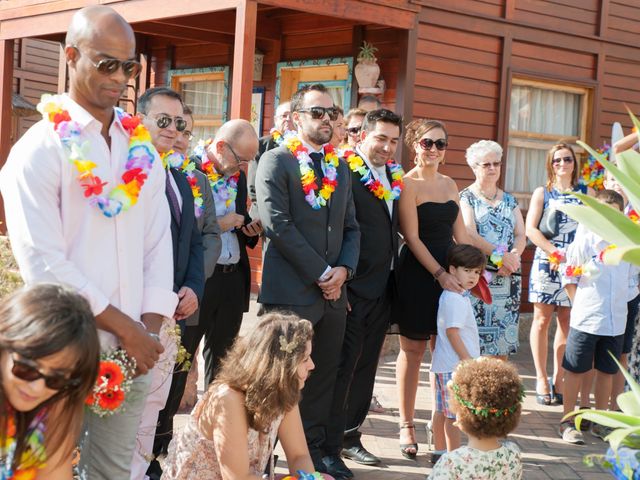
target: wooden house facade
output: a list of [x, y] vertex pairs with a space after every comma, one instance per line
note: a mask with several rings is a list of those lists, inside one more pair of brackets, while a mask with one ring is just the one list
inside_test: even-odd
[[[543, 153], [560, 138], [573, 143], [579, 139], [597, 147], [610, 139], [612, 123], [618, 121], [631, 128], [624, 106], [640, 112], [640, 12], [634, 0], [206, 0], [170, 3], [159, 0], [100, 0], [120, 12], [134, 27], [143, 72], [122, 103], [133, 112], [136, 96], [149, 86], [168, 85], [180, 90], [195, 112], [197, 136], [210, 135], [225, 119], [241, 117], [253, 120], [261, 134], [270, 131], [274, 108], [302, 83], [321, 81], [330, 86], [337, 102], [346, 109], [357, 104], [358, 88], [353, 72], [359, 47], [365, 39], [379, 49], [377, 54], [384, 86], [380, 101], [406, 118], [426, 117], [444, 120], [450, 133], [450, 146], [443, 172], [455, 178], [461, 189], [473, 180], [464, 158], [465, 147], [480, 139], [494, 139], [504, 146], [503, 188], [516, 193], [525, 210], [531, 190], [544, 182]], [[0, 3], [0, 162], [4, 161], [13, 140], [9, 134], [11, 92], [23, 87], [31, 94], [37, 89], [16, 85], [30, 67], [15, 63], [17, 45], [32, 42], [54, 52], [56, 42], [61, 41], [72, 14], [79, 8], [96, 2], [85, 0], [5, 0]], [[38, 67], [37, 86], [42, 91], [65, 91], [65, 65], [54, 59]], [[412, 163], [406, 150], [400, 154], [407, 168]], [[26, 63], [36, 51], [23, 48]], [[254, 261], [259, 282], [259, 258]]]

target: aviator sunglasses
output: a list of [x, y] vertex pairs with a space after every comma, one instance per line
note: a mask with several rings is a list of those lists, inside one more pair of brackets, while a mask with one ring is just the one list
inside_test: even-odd
[[432, 149], [433, 145], [435, 145], [438, 151], [442, 151], [446, 149], [448, 145], [447, 139], [441, 139], [435, 140], [424, 138], [418, 142], [422, 148], [428, 151]]
[[569, 156], [567, 156], [565, 157], [552, 159], [552, 163], [553, 165], [557, 165], [561, 163], [562, 162], [566, 164], [571, 163], [575, 162], [574, 161], [573, 157]]
[[13, 363], [11, 373], [17, 378], [29, 382], [33, 382], [43, 377], [46, 387], [52, 390], [60, 390], [72, 386], [76, 386], [80, 384], [80, 379], [76, 378], [72, 378], [70, 379], [61, 374], [53, 375], [46, 375], [39, 371], [35, 365], [28, 361], [16, 357], [14, 353], [11, 356]]
[[334, 121], [338, 118], [339, 112], [335, 107], [325, 107], [316, 106], [303, 109], [298, 109], [299, 112], [309, 113], [312, 119], [322, 119], [326, 113], [328, 115], [330, 120]]
[[346, 129], [349, 134], [352, 135], [356, 135], [361, 131], [361, 127], [352, 127]]
[[187, 127], [187, 121], [180, 117], [172, 117], [165, 114], [161, 114], [155, 118], [158, 128], [163, 129], [168, 128], [172, 122], [175, 122], [175, 127], [178, 132], [184, 132]]
[[140, 73], [142, 66], [138, 61], [132, 60], [126, 60], [122, 61], [114, 58], [108, 58], [100, 60], [96, 63], [84, 52], [81, 51], [76, 45], [72, 47], [82, 54], [86, 56], [99, 73], [106, 75], [110, 75], [116, 72], [121, 67], [125, 76], [129, 78], [136, 78]]

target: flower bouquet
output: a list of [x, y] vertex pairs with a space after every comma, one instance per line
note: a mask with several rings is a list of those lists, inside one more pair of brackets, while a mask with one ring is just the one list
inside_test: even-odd
[[129, 392], [136, 368], [136, 364], [135, 359], [129, 358], [123, 349], [115, 349], [101, 355], [98, 376], [95, 385], [85, 401], [85, 403], [93, 413], [101, 417], [112, 415], [121, 411], [127, 393]]

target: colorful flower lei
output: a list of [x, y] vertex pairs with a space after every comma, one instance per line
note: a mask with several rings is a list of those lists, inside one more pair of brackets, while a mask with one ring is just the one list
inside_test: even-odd
[[630, 208], [626, 214], [628, 218], [634, 222], [635, 223], [640, 223], [640, 215], [632, 208]]
[[522, 401], [523, 401], [525, 394], [524, 388], [521, 385], [519, 393], [518, 401], [510, 407], [501, 408], [491, 407], [481, 407], [475, 406], [469, 401], [462, 398], [460, 394], [460, 390], [458, 385], [452, 382], [451, 389], [453, 390], [456, 401], [461, 405], [467, 408], [472, 413], [477, 416], [481, 416], [487, 418], [491, 415], [498, 417], [502, 416], [506, 416], [515, 412]]
[[325, 477], [319, 472], [308, 473], [302, 470], [298, 470], [296, 476], [290, 475], [283, 478], [283, 480], [311, 480], [318, 479], [323, 480]]
[[106, 195], [102, 195], [103, 189], [109, 182], [103, 182], [101, 178], [93, 174], [96, 164], [87, 158], [89, 142], [81, 140], [81, 125], [71, 118], [69, 112], [62, 107], [62, 97], [44, 94], [37, 108], [45, 120], [53, 124], [54, 130], [58, 135], [64, 148], [69, 155], [69, 159], [75, 166], [79, 174], [77, 178], [84, 191], [84, 196], [90, 199], [90, 203], [97, 206], [105, 216], [111, 218], [122, 212], [126, 211], [137, 203], [140, 192], [151, 171], [155, 157], [155, 149], [152, 144], [150, 134], [140, 122], [139, 118], [127, 114], [119, 108], [115, 109], [116, 115], [124, 128], [130, 136], [128, 154], [124, 172], [121, 176], [123, 183], [117, 185]]
[[296, 135], [293, 135], [285, 137], [284, 144], [298, 161], [300, 171], [302, 187], [304, 192], [306, 201], [312, 208], [316, 210], [325, 206], [338, 185], [337, 178], [337, 168], [339, 164], [339, 159], [331, 144], [326, 144], [323, 146], [324, 156], [324, 176], [322, 180], [322, 186], [318, 192], [316, 173], [312, 167], [312, 161], [307, 149]]
[[550, 264], [556, 265], [560, 265], [562, 263], [566, 261], [565, 253], [561, 250], [560, 249], [556, 249], [550, 254], [549, 255], [548, 259]]
[[284, 139], [282, 134], [279, 130], [274, 127], [270, 130], [270, 134], [273, 140], [277, 146], [279, 146], [283, 143]]
[[361, 175], [361, 181], [373, 195], [380, 199], [393, 201], [399, 198], [404, 185], [403, 179], [404, 173], [402, 167], [393, 160], [389, 160], [386, 164], [390, 171], [392, 179], [391, 185], [391, 189], [387, 189], [380, 180], [374, 178], [371, 170], [366, 164], [363, 159], [352, 150], [345, 150], [339, 154], [341, 157], [345, 158], [351, 171]]
[[[604, 188], [603, 182], [604, 184], [605, 171], [604, 167], [600, 164], [596, 158], [590, 155], [587, 161], [584, 165], [581, 172], [580, 183], [597, 191]], [[602, 155], [608, 160], [609, 155], [610, 145], [605, 144], [600, 148], [595, 150]]]
[[216, 202], [224, 203], [227, 208], [235, 201], [237, 195], [237, 185], [240, 175], [240, 171], [230, 176], [226, 177], [216, 171], [212, 161], [208, 158], [207, 147], [214, 141], [212, 139], [200, 140], [192, 152], [201, 159], [201, 167], [208, 179]]
[[503, 245], [497, 245], [492, 252], [489, 259], [499, 270], [503, 264], [503, 258], [507, 251], [507, 246]]
[[136, 367], [136, 362], [134, 358], [129, 358], [124, 350], [120, 349], [114, 349], [109, 352], [101, 354], [98, 376], [93, 388], [85, 400], [85, 404], [89, 407], [92, 412], [101, 417], [113, 415], [121, 410], [124, 403], [125, 398], [131, 387]]
[[197, 179], [194, 172], [197, 169], [195, 163], [181, 153], [171, 150], [160, 155], [165, 169], [168, 166], [179, 169], [183, 173], [184, 173], [191, 188], [194, 200], [194, 207], [195, 217], [199, 218], [202, 214], [204, 210], [204, 206], [201, 192], [197, 183]]
[[13, 409], [8, 408], [7, 429], [6, 436], [3, 443], [0, 443], [0, 455], [3, 459], [0, 462], [0, 478], [8, 480], [31, 480], [36, 478], [38, 470], [43, 468], [46, 464], [45, 437], [45, 421], [47, 413], [46, 409], [40, 410], [31, 423], [25, 439], [26, 446], [23, 450], [17, 469], [13, 470], [15, 451], [17, 447], [16, 437], [16, 427]]

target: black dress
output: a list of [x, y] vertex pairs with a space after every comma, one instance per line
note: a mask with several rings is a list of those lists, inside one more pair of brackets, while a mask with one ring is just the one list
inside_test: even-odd
[[[400, 254], [396, 276], [398, 280], [398, 299], [394, 314], [394, 322], [398, 325], [400, 334], [408, 338], [416, 340], [425, 340], [437, 333], [437, 310], [442, 289], [440, 285], [415, 257], [407, 245], [404, 245]], [[453, 226], [458, 215], [459, 207], [455, 201], [450, 200], [444, 203], [428, 202], [417, 205], [419, 238], [425, 245], [433, 257], [445, 268], [446, 255], [449, 248], [453, 243]]]

